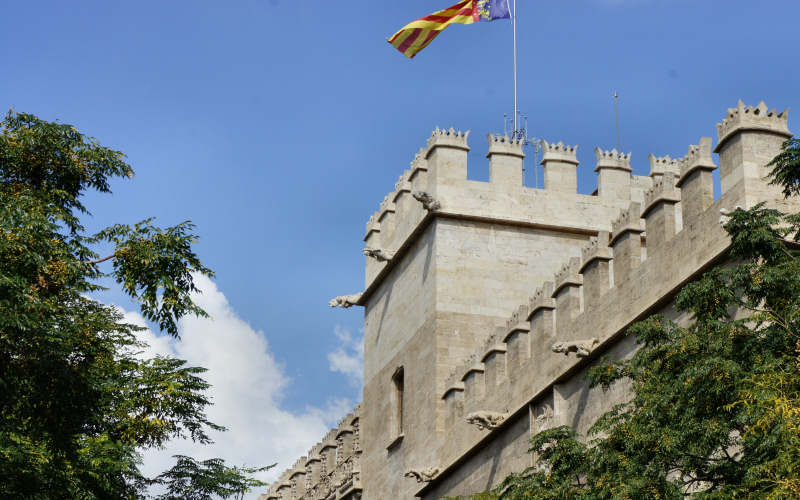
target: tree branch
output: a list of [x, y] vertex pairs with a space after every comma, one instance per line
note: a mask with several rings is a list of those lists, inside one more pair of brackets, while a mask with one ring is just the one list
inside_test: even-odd
[[116, 253], [115, 253], [100, 259], [85, 261], [83, 262], [88, 265], [93, 265], [101, 263], [112, 259], [116, 257]]

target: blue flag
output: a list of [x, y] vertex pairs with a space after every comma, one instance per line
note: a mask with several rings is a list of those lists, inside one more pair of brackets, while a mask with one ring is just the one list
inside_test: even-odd
[[480, 21], [490, 21], [498, 19], [510, 19], [511, 17], [509, 6], [509, 0], [477, 0], [475, 4], [479, 22]]

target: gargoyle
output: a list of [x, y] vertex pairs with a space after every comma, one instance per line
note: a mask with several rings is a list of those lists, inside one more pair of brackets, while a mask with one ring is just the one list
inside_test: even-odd
[[506, 413], [500, 413], [485, 411], [479, 411], [468, 414], [465, 418], [468, 423], [476, 425], [480, 431], [486, 429], [491, 430], [495, 429], [507, 418], [508, 414]]
[[385, 262], [391, 260], [394, 256], [394, 252], [387, 251], [382, 249], [371, 247], [366, 247], [362, 250], [365, 256], [374, 258], [379, 262]]
[[333, 308], [338, 307], [347, 309], [358, 304], [362, 294], [361, 293], [349, 295], [336, 297], [329, 301], [329, 306]]
[[426, 192], [422, 191], [413, 191], [412, 196], [417, 200], [422, 203], [423, 207], [428, 211], [435, 211], [441, 209], [441, 203]]
[[420, 471], [414, 470], [410, 470], [404, 474], [404, 477], [414, 478], [418, 483], [424, 483], [432, 481], [436, 476], [439, 472], [439, 468], [428, 468]]
[[578, 357], [585, 357], [589, 356], [594, 347], [599, 344], [599, 340], [596, 337], [589, 340], [565, 342], [556, 343], [552, 347], [552, 351], [558, 353], [563, 353], [567, 355], [571, 352], [575, 352]]

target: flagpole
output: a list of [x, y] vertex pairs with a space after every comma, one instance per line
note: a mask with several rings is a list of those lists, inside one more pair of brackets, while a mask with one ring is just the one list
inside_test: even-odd
[[516, 134], [519, 129], [518, 124], [518, 112], [517, 89], [517, 28], [516, 5], [516, 0], [513, 0], [512, 26], [513, 34], [513, 64], [514, 108], [514, 134]]

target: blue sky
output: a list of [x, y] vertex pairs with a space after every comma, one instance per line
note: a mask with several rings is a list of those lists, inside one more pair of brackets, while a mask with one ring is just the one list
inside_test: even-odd
[[[330, 310], [328, 299], [363, 289], [363, 226], [435, 126], [471, 129], [470, 178], [488, 178], [485, 133], [503, 130], [503, 113], [511, 113], [511, 33], [508, 21], [451, 27], [410, 62], [383, 40], [407, 22], [456, 2], [427, 0], [330, 2], [297, 0], [217, 2], [13, 2], [0, 0], [3, 27], [0, 31], [0, 106], [70, 123], [109, 146], [125, 151], [138, 176], [114, 184], [114, 196], [89, 197], [93, 228], [155, 216], [162, 225], [190, 219], [198, 225], [200, 256], [218, 275], [208, 286], [218, 308], [256, 345], [272, 378], [244, 372], [238, 386], [269, 393], [270, 412], [310, 419], [290, 443], [266, 440], [246, 457], [263, 455], [263, 461], [285, 460], [317, 439], [314, 435], [360, 397], [359, 382], [352, 372], [362, 320], [362, 310]], [[519, 107], [529, 116], [532, 135], [579, 145], [579, 192], [590, 193], [595, 187], [593, 147], [615, 147], [613, 91], [619, 91], [623, 150], [632, 151], [635, 173], [648, 173], [647, 154], [681, 156], [701, 135], [716, 137], [715, 124], [739, 98], [752, 105], [764, 98], [770, 107], [799, 109], [800, 67], [795, 62], [800, 4], [792, 0], [591, 0], [519, 1]], [[223, 328], [209, 329], [215, 349], [235, 360]], [[102, 298], [132, 312], [133, 306], [113, 290]], [[239, 433], [275, 433], [268, 419]], [[259, 410], [230, 408], [230, 415]], [[191, 352], [172, 344], [173, 353]], [[530, 163], [526, 184], [534, 182]]]

